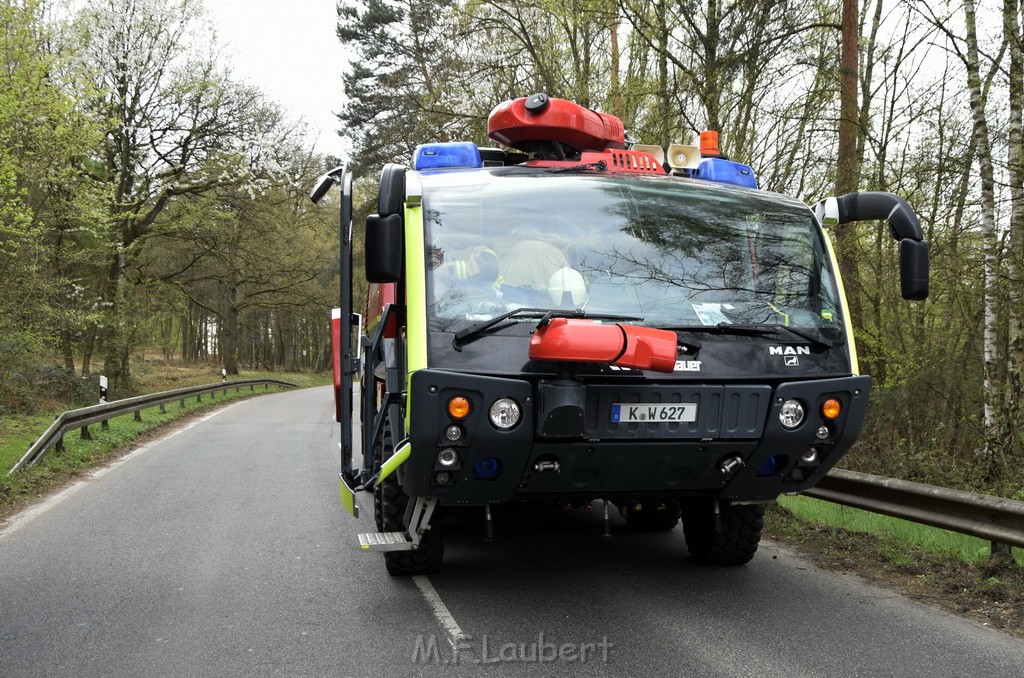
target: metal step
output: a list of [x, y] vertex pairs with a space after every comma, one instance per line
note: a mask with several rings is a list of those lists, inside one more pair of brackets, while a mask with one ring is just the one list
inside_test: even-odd
[[404, 532], [377, 532], [375, 533], [362, 533], [358, 535], [361, 549], [373, 551], [409, 551], [414, 550], [415, 546]]

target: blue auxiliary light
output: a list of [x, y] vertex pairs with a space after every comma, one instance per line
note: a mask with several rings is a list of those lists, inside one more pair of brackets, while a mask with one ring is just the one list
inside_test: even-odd
[[501, 469], [501, 465], [499, 460], [494, 457], [486, 457], [476, 462], [473, 467], [474, 474], [478, 479], [489, 480], [499, 476]]
[[778, 460], [773, 455], [761, 463], [756, 470], [756, 476], [761, 477], [773, 476], [778, 469]]
[[436, 169], [463, 168], [481, 168], [483, 164], [478, 147], [473, 142], [454, 142], [450, 143], [437, 143], [418, 145], [413, 154], [413, 169], [417, 171]]
[[739, 186], [754, 189], [758, 188], [757, 180], [752, 169], [744, 164], [720, 158], [705, 158], [700, 163], [698, 167], [691, 170], [690, 176], [708, 181]]

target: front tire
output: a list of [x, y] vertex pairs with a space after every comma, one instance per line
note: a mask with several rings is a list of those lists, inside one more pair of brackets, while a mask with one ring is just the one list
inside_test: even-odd
[[714, 502], [709, 500], [694, 503], [686, 507], [682, 515], [686, 544], [692, 558], [700, 564], [734, 566], [746, 564], [752, 559], [758, 547], [762, 531], [765, 508], [764, 504], [740, 505], [720, 501], [720, 530], [715, 530]]
[[[388, 551], [383, 553], [388, 573], [394, 576], [433, 574], [439, 571], [442, 562], [444, 549], [440, 527], [441, 517], [436, 508], [430, 522], [430, 527], [421, 538], [418, 549], [410, 551]], [[404, 520], [410, 498], [402, 489], [395, 474], [394, 473], [374, 488], [374, 518], [378, 530], [384, 532], [408, 532]], [[392, 456], [394, 449], [390, 427], [386, 426], [381, 441], [375, 446], [373, 460], [374, 474], [378, 473], [383, 462]]]

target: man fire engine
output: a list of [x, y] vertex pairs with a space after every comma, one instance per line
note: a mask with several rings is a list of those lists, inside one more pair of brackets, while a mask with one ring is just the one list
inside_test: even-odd
[[[497, 105], [488, 118], [489, 137], [506, 148], [481, 148], [470, 142], [419, 145], [409, 164], [383, 167], [375, 213], [365, 222], [365, 271], [370, 284], [365, 332], [351, 306], [351, 175], [340, 168], [324, 176], [311, 196], [316, 202], [334, 182], [342, 186], [342, 303], [334, 321], [337, 415], [342, 430], [341, 495], [346, 508], [356, 514], [357, 492], [372, 489], [377, 532], [360, 535], [362, 549], [382, 551], [391, 574], [434, 573], [443, 557], [442, 507], [477, 507], [489, 530], [494, 505], [527, 500], [579, 505], [601, 501], [607, 530], [610, 503], [633, 529], [669, 530], [681, 522], [690, 555], [701, 563], [736, 565], [749, 562], [758, 547], [765, 504], [812, 486], [849, 450], [862, 426], [872, 379], [860, 373], [839, 268], [825, 227], [866, 219], [887, 219], [900, 250], [902, 295], [909, 300], [927, 296], [928, 256], [917, 216], [902, 199], [883, 192], [828, 197], [815, 206], [759, 189], [752, 168], [721, 156], [714, 133], [701, 133], [701, 147], [632, 144], [618, 119], [541, 93]], [[357, 450], [352, 442], [354, 383], [361, 382], [362, 444]], [[361, 360], [351, 339], [361, 336]]]

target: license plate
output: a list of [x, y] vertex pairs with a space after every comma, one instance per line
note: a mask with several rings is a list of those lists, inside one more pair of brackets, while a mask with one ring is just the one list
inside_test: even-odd
[[618, 403], [611, 406], [611, 422], [628, 423], [638, 422], [651, 423], [666, 423], [695, 422], [697, 417], [697, 403], [666, 404], [652, 403]]

